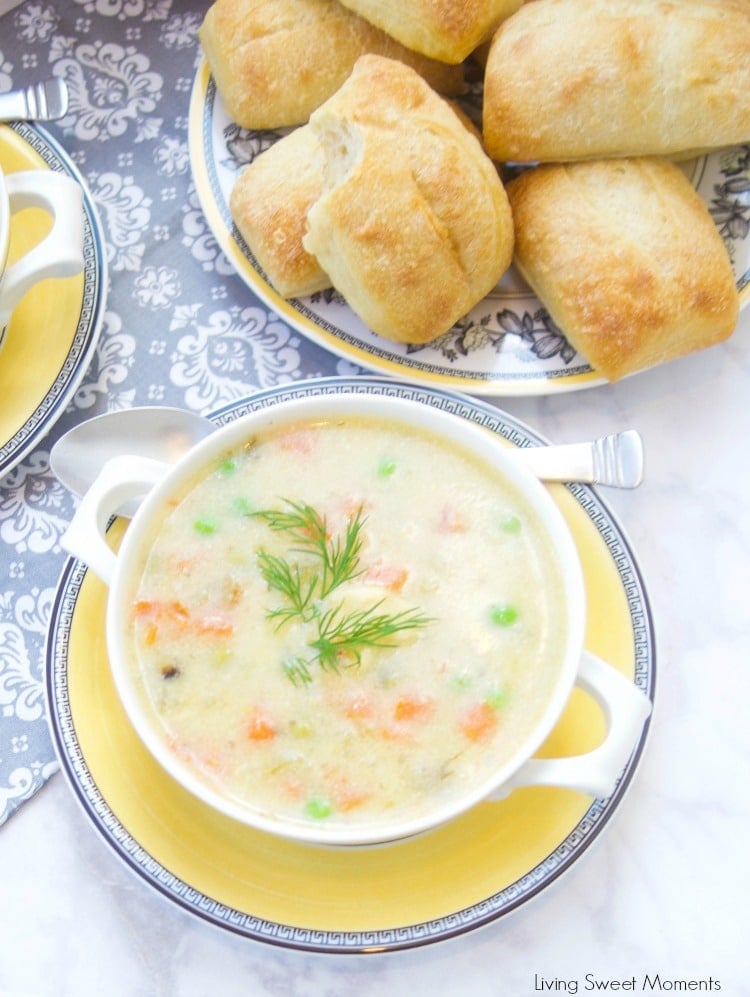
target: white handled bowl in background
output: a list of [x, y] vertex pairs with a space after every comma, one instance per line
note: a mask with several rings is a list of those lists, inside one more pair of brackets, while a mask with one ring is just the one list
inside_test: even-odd
[[[519, 786], [536, 784], [568, 787], [596, 797], [609, 797], [637, 743], [650, 710], [650, 699], [613, 667], [584, 651], [586, 607], [582, 568], [569, 528], [549, 492], [528, 469], [518, 466], [493, 436], [465, 420], [414, 401], [388, 396], [374, 397], [354, 394], [303, 398], [259, 410], [226, 425], [195, 446], [173, 466], [137, 456], [120, 456], [109, 461], [85, 496], [61, 544], [85, 563], [110, 586], [106, 622], [108, 655], [118, 693], [134, 728], [159, 763], [181, 784], [218, 811], [262, 830], [311, 843], [341, 846], [383, 843], [421, 833], [449, 821], [479, 802], [502, 797]], [[559, 669], [532, 729], [526, 732], [511, 755], [495, 766], [490, 775], [469, 783], [456, 798], [416, 815], [330, 827], [323, 823], [294, 821], [223, 794], [190, 766], [189, 752], [176, 752], [144, 701], [143, 684], [134, 668], [131, 607], [144, 561], [168, 509], [225, 454], [282, 426], [312, 425], [352, 417], [394, 420], [452, 443], [507, 477], [544, 527], [561, 581], [559, 596], [567, 620], [559, 648]], [[556, 725], [576, 684], [592, 695], [602, 708], [607, 730], [602, 743], [591, 752], [567, 759], [532, 758]], [[145, 495], [116, 555], [105, 538], [109, 520], [124, 501]], [[449, 573], [443, 584], [452, 585]]]
[[[37, 283], [47, 278], [72, 276], [83, 269], [83, 195], [80, 185], [69, 177], [49, 170], [34, 170], [5, 174], [0, 170], [0, 345], [2, 343], [11, 313], [28, 291]], [[40, 208], [52, 217], [52, 227], [42, 240], [13, 262], [8, 259], [13, 225], [23, 223], [22, 211], [27, 208]]]

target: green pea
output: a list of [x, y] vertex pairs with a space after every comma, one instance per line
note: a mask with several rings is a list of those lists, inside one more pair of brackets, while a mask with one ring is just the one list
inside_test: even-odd
[[503, 627], [509, 627], [518, 621], [519, 614], [517, 608], [510, 604], [497, 604], [490, 609], [490, 619], [495, 625]]
[[215, 521], [207, 517], [202, 517], [194, 522], [194, 528], [200, 535], [210, 535], [215, 533], [218, 527]]
[[231, 457], [224, 458], [219, 465], [218, 470], [219, 474], [223, 476], [228, 476], [235, 472], [237, 468], [237, 462], [235, 458]]
[[522, 524], [521, 520], [518, 516], [512, 513], [508, 513], [503, 518], [501, 522], [501, 527], [504, 532], [511, 534], [520, 533]]
[[247, 497], [240, 495], [233, 500], [232, 505], [234, 511], [243, 516], [249, 516], [253, 514], [253, 507], [250, 501]]
[[485, 699], [485, 703], [494, 710], [497, 710], [503, 707], [507, 701], [507, 695], [501, 690], [494, 690], [489, 693]]
[[306, 814], [316, 820], [324, 819], [330, 816], [332, 812], [332, 808], [328, 802], [318, 797], [312, 797], [307, 803], [305, 807]]

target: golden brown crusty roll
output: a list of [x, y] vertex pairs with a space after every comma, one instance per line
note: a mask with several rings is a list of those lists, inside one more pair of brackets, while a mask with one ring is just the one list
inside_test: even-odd
[[344, 5], [383, 30], [410, 49], [447, 63], [459, 63], [492, 34], [498, 24], [521, 6], [522, 0], [341, 0]]
[[199, 31], [199, 39], [218, 91], [232, 120], [245, 128], [266, 129], [302, 124], [307, 121], [311, 112], [339, 88], [349, 74], [357, 58], [363, 53], [374, 52], [402, 61], [412, 66], [439, 92], [456, 96], [464, 90], [462, 67], [445, 65], [407, 49], [392, 38], [334, 0], [216, 0], [207, 12]]
[[584, 0], [534, 0], [501, 25], [493, 38], [485, 74], [483, 125], [485, 146], [497, 161], [549, 162], [632, 155], [686, 156], [705, 150], [750, 141], [750, 3], [743, 0]]
[[445, 332], [492, 289], [511, 261], [513, 240], [512, 220], [506, 195], [495, 168], [479, 142], [451, 108], [414, 71], [400, 63], [376, 56], [363, 56], [345, 85], [310, 117], [310, 126], [319, 139], [326, 158], [324, 192], [309, 211], [304, 247], [316, 258], [352, 308], [374, 332], [398, 342], [424, 343]]
[[[315, 257], [305, 250], [302, 241], [307, 229], [307, 214], [312, 205], [323, 192], [325, 155], [319, 141], [308, 124], [294, 129], [257, 155], [240, 173], [230, 195], [229, 204], [230, 212], [239, 232], [275, 290], [284, 298], [307, 296], [331, 286], [331, 281]], [[480, 134], [473, 123], [459, 107], [453, 107], [464, 126], [479, 140]]]
[[322, 191], [323, 181], [324, 155], [319, 142], [309, 125], [303, 125], [283, 137], [256, 157], [240, 174], [231, 192], [229, 204], [231, 215], [238, 229], [274, 288], [285, 298], [304, 296], [331, 286], [330, 280], [315, 258], [305, 251], [302, 242], [307, 223], [307, 212]]
[[610, 382], [637, 371], [716, 344], [731, 335], [738, 321], [739, 298], [728, 254], [707, 208], [680, 168], [670, 161], [656, 156], [543, 165], [528, 170], [506, 185], [516, 226], [515, 264], [569, 341]]

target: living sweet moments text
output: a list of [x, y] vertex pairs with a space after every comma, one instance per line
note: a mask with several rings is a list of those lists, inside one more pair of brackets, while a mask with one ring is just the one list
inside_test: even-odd
[[568, 994], [589, 993], [629, 992], [634, 993], [667, 993], [678, 994], [720, 992], [722, 988], [720, 980], [712, 976], [683, 978], [665, 975], [657, 972], [622, 978], [607, 978], [588, 972], [582, 977], [550, 977], [534, 973], [534, 991], [540, 993], [564, 993]]

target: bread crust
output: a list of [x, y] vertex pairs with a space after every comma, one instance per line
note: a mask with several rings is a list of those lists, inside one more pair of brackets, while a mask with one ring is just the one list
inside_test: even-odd
[[509, 204], [497, 171], [475, 136], [446, 102], [431, 90], [417, 74], [402, 64], [375, 56], [363, 56], [346, 84], [311, 117], [310, 124], [326, 154], [325, 191], [309, 211], [304, 247], [316, 257], [346, 301], [373, 331], [397, 342], [424, 343], [445, 332], [491, 290], [509, 265], [512, 254], [513, 232]]
[[282, 297], [289, 298], [306, 296], [331, 286], [330, 279], [314, 257], [305, 251], [302, 241], [306, 229], [308, 211], [323, 189], [324, 156], [320, 144], [308, 125], [303, 125], [282, 137], [247, 165], [237, 179], [230, 195], [229, 209], [238, 230], [258, 262], [269, 282]]
[[[284, 298], [304, 297], [331, 287], [331, 280], [314, 256], [306, 251], [303, 244], [309, 210], [323, 192], [325, 156], [321, 144], [308, 123], [294, 129], [257, 155], [240, 173], [231, 192], [229, 202], [230, 213], [239, 232], [270, 285]], [[453, 109], [466, 128], [480, 141], [480, 134], [473, 123], [459, 107]]]
[[207, 12], [199, 31], [199, 39], [218, 91], [232, 120], [249, 129], [273, 129], [305, 123], [314, 109], [335, 92], [348, 76], [357, 58], [364, 53], [375, 52], [411, 65], [439, 92], [454, 96], [463, 92], [465, 85], [461, 67], [446, 65], [409, 50], [379, 29], [334, 0], [216, 0]]
[[376, 25], [410, 49], [448, 63], [459, 63], [470, 55], [474, 49], [489, 38], [500, 22], [519, 8], [524, 0], [341, 0], [344, 5]]
[[607, 380], [614, 381], [628, 374], [712, 346], [731, 335], [738, 321], [739, 297], [727, 251], [706, 206], [679, 167], [664, 158], [640, 158], [543, 165], [527, 171], [506, 185], [516, 227], [515, 264], [569, 341]]
[[543, 162], [654, 154], [686, 157], [702, 151], [750, 141], [750, 3], [741, 0], [577, 0], [533, 0], [504, 22], [493, 37], [485, 74], [483, 128], [486, 150], [498, 161]]

